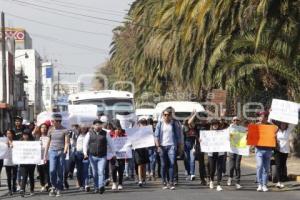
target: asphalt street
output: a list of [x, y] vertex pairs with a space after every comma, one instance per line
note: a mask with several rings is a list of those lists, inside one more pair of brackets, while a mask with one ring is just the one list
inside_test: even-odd
[[[111, 191], [111, 186], [107, 187], [106, 191], [103, 195], [83, 192], [81, 192], [76, 189], [74, 180], [69, 181], [71, 186], [69, 190], [63, 191], [62, 195], [59, 199], [72, 200], [89, 200], [96, 199], [119, 200], [136, 200], [134, 199], [146, 200], [197, 200], [201, 199], [218, 200], [222, 199], [227, 200], [248, 200], [259, 199], [272, 200], [276, 199], [289, 200], [300, 200], [300, 183], [294, 182], [285, 182], [286, 188], [280, 190], [274, 187], [274, 183], [270, 183], [270, 191], [265, 193], [261, 192], [256, 192], [256, 184], [254, 183], [255, 177], [255, 171], [253, 168], [243, 167], [242, 170], [243, 175], [241, 181], [243, 188], [240, 190], [236, 190], [234, 186], [227, 186], [226, 183], [227, 177], [225, 176], [223, 180], [223, 191], [218, 193], [215, 189], [211, 190], [206, 186], [200, 186], [199, 176], [195, 181], [186, 180], [186, 175], [185, 177], [183, 167], [180, 163], [180, 175], [179, 184], [174, 191], [168, 190], [163, 190], [159, 180], [150, 182], [147, 182], [146, 186], [142, 188], [139, 188], [134, 181], [125, 181], [124, 186], [124, 190], [120, 191]], [[0, 190], [0, 199], [23, 199], [17, 194], [10, 196], [6, 196], [7, 190], [5, 184], [6, 180], [2, 180], [2, 186]], [[58, 199], [55, 197], [49, 197], [47, 193], [41, 193], [37, 192], [34, 196], [24, 198], [35, 200]], [[39, 189], [39, 182], [36, 185], [36, 192]]]

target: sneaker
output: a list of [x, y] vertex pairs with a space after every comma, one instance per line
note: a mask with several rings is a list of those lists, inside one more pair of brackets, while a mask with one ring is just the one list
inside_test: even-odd
[[46, 190], [46, 188], [45, 187], [41, 187], [40, 193], [41, 192], [45, 192]]
[[214, 183], [211, 181], [210, 180], [209, 187], [211, 189], [215, 188], [214, 187]]
[[239, 184], [236, 184], [236, 189], [241, 189], [243, 187]]
[[117, 185], [118, 184], [114, 183], [112, 185], [112, 190], [116, 190], [117, 189]]
[[195, 175], [191, 175], [190, 180], [193, 181], [195, 180]]
[[122, 185], [118, 185], [118, 190], [123, 190], [123, 186]]
[[105, 192], [105, 187], [102, 187], [99, 189], [99, 193], [102, 194]]
[[30, 196], [34, 196], [35, 195], [34, 191], [31, 191], [29, 195]]
[[165, 184], [162, 189], [165, 190], [169, 189], [168, 188], [167, 184], [166, 186]]
[[222, 191], [223, 190], [221, 186], [219, 185], [218, 185], [216, 190], [218, 191]]
[[85, 192], [89, 192], [90, 191], [90, 187], [89, 186], [85, 186]]
[[262, 191], [262, 186], [260, 185], [258, 185], [257, 191], [260, 192]]
[[276, 184], [277, 189], [278, 188], [281, 189], [285, 187], [284, 185], [279, 182]]
[[231, 186], [232, 182], [232, 178], [228, 178], [227, 185], [230, 186]]
[[18, 184], [16, 191], [20, 191], [21, 189], [21, 188]]
[[51, 188], [49, 194], [50, 197], [54, 197], [56, 194], [55, 193], [55, 189], [53, 188]]
[[208, 183], [204, 180], [201, 180], [200, 184], [203, 186], [206, 186], [207, 184]]
[[60, 197], [61, 196], [61, 192], [62, 191], [58, 190], [56, 192], [56, 197]]
[[107, 179], [105, 182], [105, 186], [109, 186], [110, 182], [110, 179]]
[[265, 184], [262, 188], [263, 193], [264, 192], [267, 192], [268, 190], [267, 186]]
[[141, 181], [139, 181], [138, 184], [139, 187], [143, 187], [143, 182]]
[[172, 183], [169, 187], [170, 190], [175, 190], [175, 185], [173, 184]]

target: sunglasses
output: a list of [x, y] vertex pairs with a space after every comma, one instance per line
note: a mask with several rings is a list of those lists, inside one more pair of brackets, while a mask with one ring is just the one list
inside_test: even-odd
[[166, 116], [170, 116], [170, 114], [169, 113], [165, 113], [162, 115]]

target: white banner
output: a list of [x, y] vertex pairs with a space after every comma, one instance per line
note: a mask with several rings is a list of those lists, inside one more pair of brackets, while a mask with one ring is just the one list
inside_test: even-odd
[[209, 131], [200, 131], [201, 147], [201, 151], [204, 152], [230, 152], [230, 146], [229, 131], [227, 130], [211, 130]]
[[116, 116], [116, 120], [117, 118], [120, 122], [120, 124], [123, 130], [124, 129], [131, 128], [136, 124], [137, 118], [135, 114], [136, 113], [132, 113], [128, 115], [121, 115], [117, 114]]
[[272, 101], [271, 110], [269, 117], [269, 119], [271, 119], [279, 121], [297, 125], [299, 120], [299, 114], [300, 104], [293, 102], [282, 100], [277, 99], [273, 99]]
[[7, 156], [8, 151], [7, 138], [5, 137], [0, 137], [0, 159], [4, 159], [7, 158], [8, 154]]
[[13, 142], [12, 155], [13, 163], [16, 164], [40, 164], [41, 162], [41, 142], [39, 141], [15, 141]]
[[148, 126], [135, 128], [130, 128], [125, 131], [127, 133], [128, 137], [133, 149], [137, 149], [151, 147], [155, 146], [153, 129], [151, 125]]
[[97, 112], [97, 105], [88, 104], [86, 105], [69, 105], [68, 107], [70, 124], [76, 124], [88, 126], [91, 126], [94, 120], [97, 119], [98, 119]]
[[132, 150], [129, 142], [128, 137], [120, 137], [116, 138], [112, 138], [112, 142], [115, 150], [116, 151], [116, 155], [117, 159], [121, 159], [132, 158]]

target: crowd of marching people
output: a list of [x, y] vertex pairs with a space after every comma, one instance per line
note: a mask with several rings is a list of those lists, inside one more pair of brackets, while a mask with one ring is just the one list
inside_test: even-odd
[[[76, 168], [76, 183], [80, 191], [91, 192], [103, 194], [108, 186], [111, 185], [111, 190], [123, 190], [125, 180], [135, 180], [138, 187], [145, 187], [146, 182], [153, 181], [160, 179], [164, 190], [175, 190], [178, 180], [178, 158], [182, 156], [187, 177], [191, 182], [196, 179], [195, 164], [197, 159], [199, 166], [200, 184], [222, 192], [222, 180], [229, 162], [228, 177], [226, 185], [231, 186], [234, 180], [236, 189], [242, 189], [241, 179], [242, 175], [241, 168], [242, 155], [226, 152], [215, 152], [205, 153], [201, 151], [201, 142], [200, 135], [202, 130], [219, 130], [228, 129], [246, 132], [247, 128], [238, 117], [234, 117], [229, 125], [224, 121], [215, 119], [208, 121], [204, 119], [198, 120], [196, 111], [189, 119], [182, 122], [174, 119], [174, 110], [170, 107], [163, 111], [162, 120], [156, 121], [152, 119], [140, 119], [137, 126], [141, 127], [149, 125], [153, 127], [155, 146], [147, 148], [133, 149], [132, 158], [126, 159], [118, 159], [114, 154], [111, 159], [107, 159], [108, 149], [114, 152], [114, 147], [111, 139], [128, 136], [118, 120], [109, 121], [105, 115], [93, 121], [92, 127], [83, 125], [73, 124], [71, 131], [62, 126], [62, 116], [58, 114], [53, 114], [51, 122], [47, 121], [38, 126], [31, 122], [27, 127], [22, 124], [22, 117], [15, 117], [15, 128], [6, 130], [0, 137], [7, 137], [8, 152], [11, 153], [15, 141], [40, 141], [42, 148], [42, 157], [40, 165], [30, 164], [15, 165], [10, 157], [0, 161], [0, 174], [4, 165], [7, 179], [8, 195], [19, 194], [24, 197], [26, 189], [32, 196], [36, 190], [35, 181], [37, 174], [40, 184], [40, 192], [48, 192], [50, 196], [60, 197], [63, 191], [69, 189], [68, 179], [72, 178]], [[279, 121], [272, 123], [277, 125], [278, 129], [276, 134], [277, 144], [276, 148], [260, 146], [255, 146], [255, 153], [257, 166], [256, 173], [257, 191], [268, 191], [268, 180], [271, 156], [275, 157], [277, 181], [276, 187], [283, 188], [287, 158], [290, 151], [289, 146], [289, 135], [294, 127], [290, 125]], [[260, 112], [258, 124], [268, 124], [268, 112]]]

